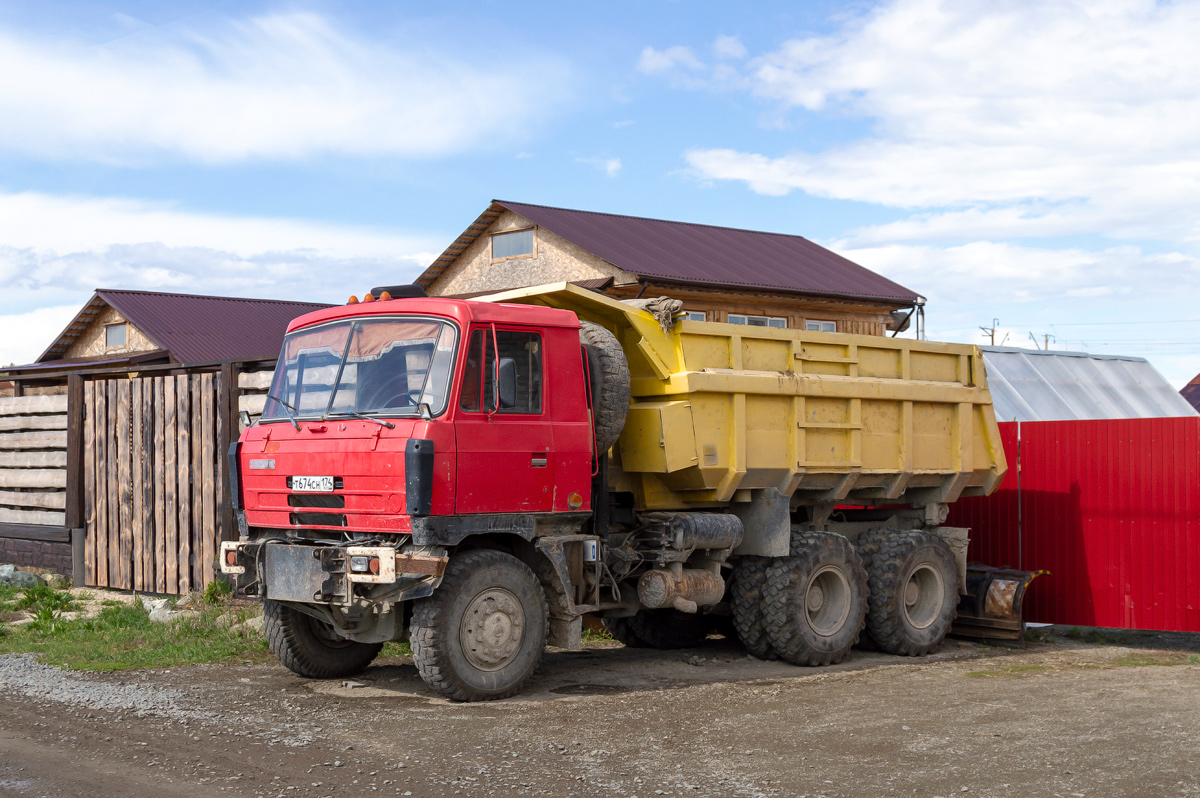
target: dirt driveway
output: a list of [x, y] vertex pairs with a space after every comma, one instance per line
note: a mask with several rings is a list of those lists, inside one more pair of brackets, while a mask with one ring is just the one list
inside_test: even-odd
[[1200, 661], [1196, 638], [1149, 639], [1136, 647], [1088, 644], [1060, 637], [1018, 651], [950, 642], [936, 656], [917, 661], [860, 651], [839, 667], [806, 669], [748, 659], [738, 647], [718, 639], [686, 652], [644, 651], [602, 643], [580, 653], [551, 652], [528, 693], [504, 702], [462, 705], [431, 697], [409, 663], [378, 664], [353, 683], [303, 681], [276, 665], [204, 666], [100, 675], [63, 672], [21, 657], [0, 658], [0, 795], [33, 796], [634, 796], [1018, 796], [1200, 796]]

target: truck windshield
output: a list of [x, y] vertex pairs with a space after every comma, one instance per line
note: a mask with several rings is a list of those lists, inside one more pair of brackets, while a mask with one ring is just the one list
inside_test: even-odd
[[294, 407], [299, 418], [323, 417], [361, 413], [404, 416], [418, 414], [420, 404], [428, 404], [434, 416], [445, 411], [458, 331], [453, 325], [434, 319], [401, 319], [390, 318], [340, 322], [295, 332], [286, 338], [262, 417], [263, 421], [288, 420], [284, 402]]

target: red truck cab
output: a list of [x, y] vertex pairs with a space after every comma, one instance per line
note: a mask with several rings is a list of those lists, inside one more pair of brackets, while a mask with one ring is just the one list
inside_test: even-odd
[[[415, 298], [357, 303], [310, 313], [291, 322], [261, 420], [243, 433], [238, 454], [241, 496], [247, 527], [297, 532], [331, 530], [363, 536], [411, 534], [415, 518], [517, 513], [528, 514], [590, 511], [593, 445], [577, 316], [571, 312], [538, 306], [483, 303], [441, 298]], [[498, 395], [497, 362], [515, 384], [513, 403], [506, 408]]]

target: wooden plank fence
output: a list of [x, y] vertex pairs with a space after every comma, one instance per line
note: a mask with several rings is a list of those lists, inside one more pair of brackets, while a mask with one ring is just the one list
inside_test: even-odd
[[65, 525], [67, 502], [68, 398], [65, 394], [0, 398], [0, 523], [55, 526]]
[[228, 523], [223, 508], [226, 481], [221, 478], [221, 442], [228, 439], [228, 414], [220, 411], [218, 394], [228, 376], [208, 372], [154, 377], [95, 379], [83, 383], [83, 447], [84, 578], [87, 585], [176, 595], [203, 588], [213, 580], [217, 546]]

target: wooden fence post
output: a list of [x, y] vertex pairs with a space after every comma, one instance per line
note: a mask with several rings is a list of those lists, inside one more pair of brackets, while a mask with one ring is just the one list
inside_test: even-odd
[[84, 456], [83, 423], [85, 411], [83, 380], [79, 374], [68, 376], [67, 389], [68, 404], [67, 411], [67, 455], [66, 508], [65, 527], [70, 528], [82, 528], [85, 522], [84, 499]]
[[218, 496], [219, 500], [219, 508], [220, 540], [234, 540], [238, 536], [234, 521], [231, 497], [231, 476], [229, 472], [227, 456], [230, 445], [238, 437], [237, 400], [238, 387], [237, 382], [239, 369], [237, 364], [229, 362], [222, 364], [218, 375], [217, 430], [217, 472], [219, 476]]

